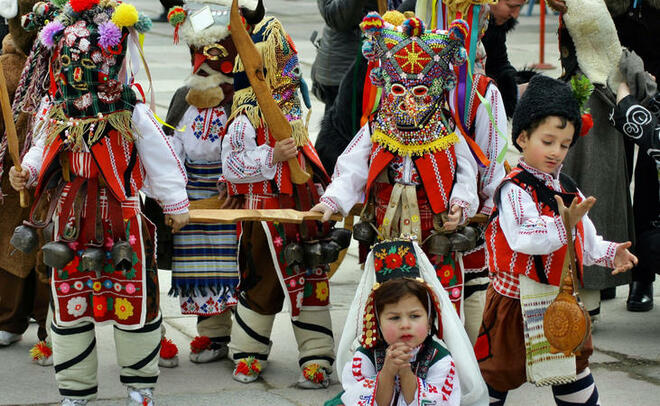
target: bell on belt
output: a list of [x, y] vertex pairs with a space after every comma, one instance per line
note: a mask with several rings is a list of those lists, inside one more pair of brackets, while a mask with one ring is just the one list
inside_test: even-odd
[[360, 222], [353, 227], [353, 238], [359, 242], [366, 244], [370, 246], [374, 243], [376, 237], [376, 233], [371, 223], [367, 222]]
[[34, 228], [29, 226], [24, 225], [20, 225], [15, 228], [13, 235], [10, 240], [10, 244], [15, 248], [19, 250], [25, 254], [29, 254], [37, 247], [38, 243], [38, 237], [36, 232]]
[[450, 250], [451, 244], [449, 239], [446, 235], [438, 233], [433, 233], [430, 237], [426, 243], [426, 248], [430, 254], [443, 256], [448, 254]]
[[451, 251], [455, 251], [462, 252], [467, 251], [472, 249], [476, 246], [477, 236], [477, 232], [473, 227], [467, 226], [465, 228], [456, 232], [449, 236], [449, 239], [451, 243]]
[[125, 241], [119, 241], [114, 244], [111, 251], [111, 256], [115, 269], [118, 270], [128, 271], [132, 269], [133, 251], [129, 243]]
[[83, 272], [90, 272], [95, 271], [99, 272], [103, 269], [106, 256], [104, 250], [100, 248], [92, 247], [94, 248], [87, 248], [83, 253], [81, 257], [81, 264]]
[[62, 269], [75, 258], [75, 252], [65, 243], [56, 241], [47, 243], [42, 247], [43, 259], [44, 264], [55, 269]]
[[313, 243], [305, 243], [303, 247], [303, 252], [304, 262], [307, 267], [314, 267], [318, 266], [322, 264], [322, 250], [321, 245], [318, 241]]
[[287, 264], [299, 264], [303, 262], [303, 250], [301, 245], [296, 243], [291, 243], [284, 247], [284, 257]]
[[333, 263], [338, 260], [339, 254], [342, 248], [337, 242], [333, 241], [328, 241], [330, 242], [325, 242], [321, 243], [321, 257], [322, 255], [321, 263], [325, 264], [329, 264]]
[[352, 231], [344, 228], [336, 228], [332, 230], [328, 233], [328, 238], [338, 244], [341, 250], [342, 249], [348, 248], [350, 244], [351, 235]]

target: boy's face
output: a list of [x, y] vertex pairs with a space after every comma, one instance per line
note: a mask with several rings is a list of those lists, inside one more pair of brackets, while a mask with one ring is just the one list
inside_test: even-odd
[[385, 305], [379, 315], [380, 329], [388, 346], [398, 342], [406, 343], [410, 348], [414, 348], [422, 344], [428, 335], [430, 328], [427, 311], [417, 297], [413, 295], [407, 295], [402, 298], [396, 303]]
[[555, 173], [565, 158], [571, 144], [574, 132], [574, 126], [571, 122], [567, 122], [565, 127], [561, 128], [561, 121], [559, 117], [555, 116], [550, 116], [534, 130], [530, 133], [523, 131], [518, 138], [518, 144], [522, 149], [523, 158], [527, 164], [536, 169], [546, 173]]

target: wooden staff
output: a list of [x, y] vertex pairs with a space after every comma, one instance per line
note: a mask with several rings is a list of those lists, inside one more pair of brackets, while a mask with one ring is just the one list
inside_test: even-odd
[[[233, 0], [231, 8], [230, 20], [231, 36], [245, 69], [246, 74], [256, 96], [258, 104], [271, 134], [277, 141], [291, 138], [293, 129], [278, 105], [273, 99], [271, 90], [265, 80], [265, 75], [262, 58], [244, 26], [238, 10], [237, 0]], [[289, 165], [292, 183], [304, 185], [311, 176], [301, 168], [297, 158], [292, 158], [287, 161]]]
[[[3, 116], [5, 128], [5, 133], [7, 138], [9, 154], [17, 171], [22, 172], [20, 157], [19, 152], [18, 139], [15, 126], [13, 119], [13, 113], [6, 84], [2, 63], [0, 61], [0, 105]], [[24, 189], [20, 191], [20, 206], [24, 208], [28, 206], [28, 200], [26, 190]]]

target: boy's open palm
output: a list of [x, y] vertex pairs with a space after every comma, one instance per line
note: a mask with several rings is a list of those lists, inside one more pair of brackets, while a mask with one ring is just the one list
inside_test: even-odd
[[613, 275], [624, 272], [630, 269], [638, 263], [638, 258], [627, 249], [632, 246], [630, 241], [624, 243], [618, 244], [614, 260], [614, 269], [612, 272]]
[[561, 197], [555, 194], [555, 200], [557, 201], [560, 214], [565, 214], [568, 219], [570, 229], [573, 229], [582, 218], [593, 207], [596, 202], [596, 198], [591, 196], [578, 203], [578, 199], [575, 197], [568, 208], [565, 206]]

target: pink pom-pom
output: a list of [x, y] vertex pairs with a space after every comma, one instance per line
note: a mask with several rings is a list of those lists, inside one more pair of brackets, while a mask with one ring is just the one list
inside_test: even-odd
[[111, 21], [108, 21], [98, 26], [99, 37], [98, 44], [102, 49], [107, 49], [116, 46], [120, 43], [122, 36], [121, 29]]
[[40, 34], [40, 39], [42, 44], [49, 49], [51, 49], [55, 46], [54, 39], [55, 35], [63, 31], [64, 27], [62, 23], [58, 21], [52, 21], [45, 26], [42, 30]]

